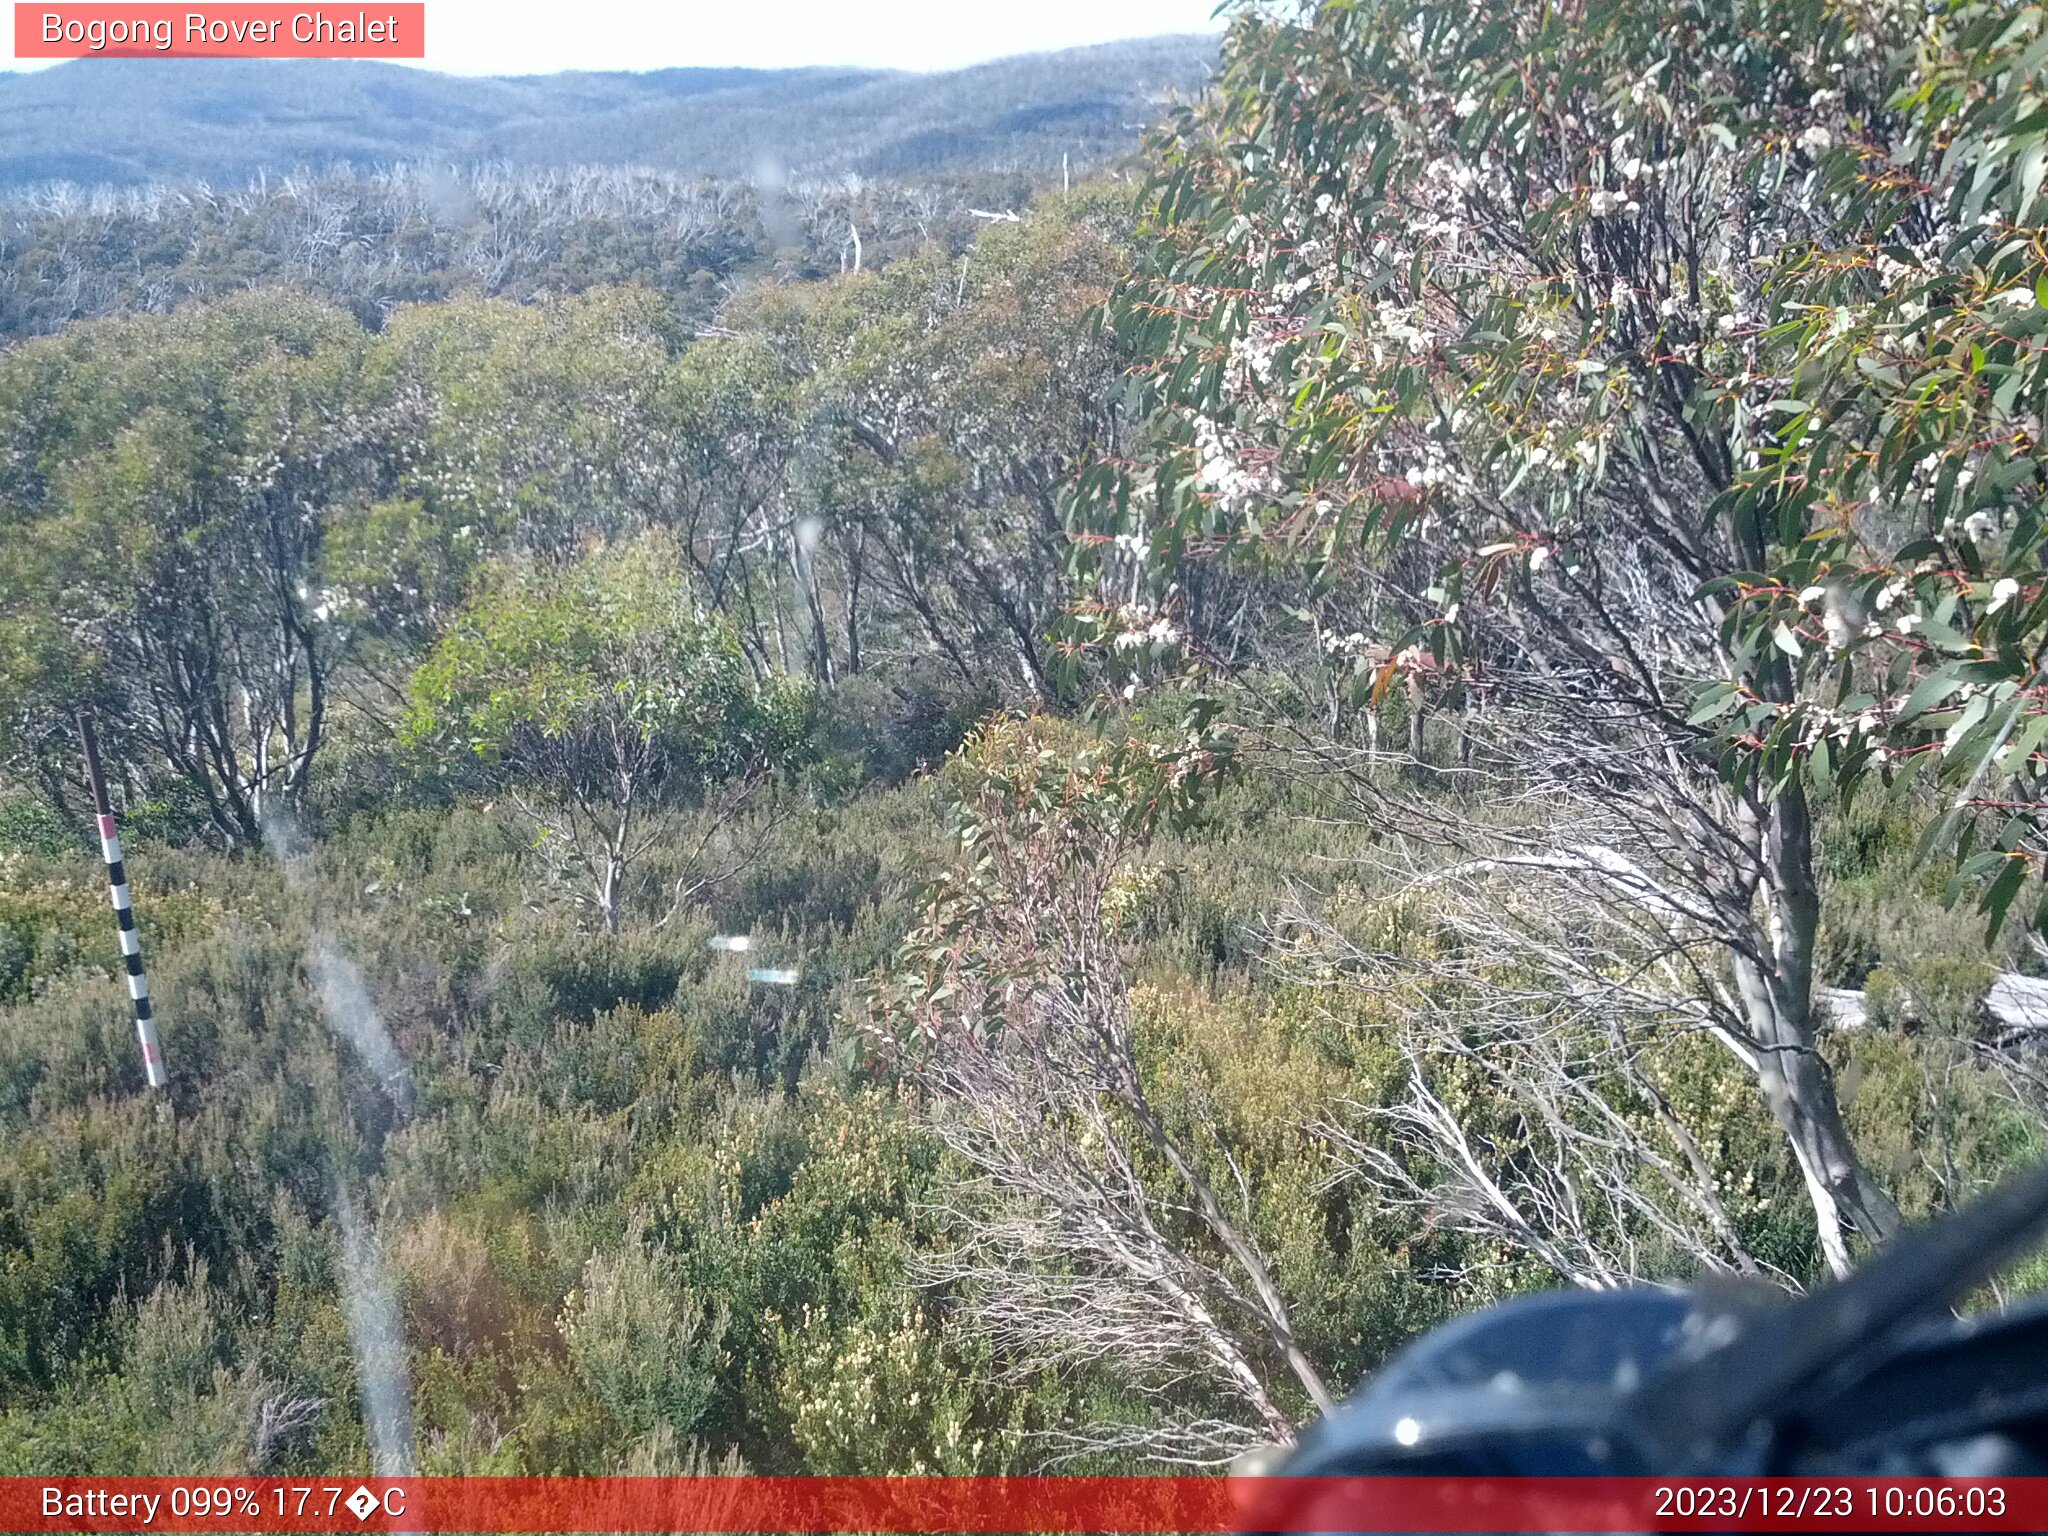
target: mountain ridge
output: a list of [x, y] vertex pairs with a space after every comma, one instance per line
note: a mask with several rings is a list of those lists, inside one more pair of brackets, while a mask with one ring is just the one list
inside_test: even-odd
[[937, 73], [822, 67], [768, 70], [711, 67], [515, 76], [455, 76], [366, 60], [83, 60], [0, 79], [0, 189], [57, 181], [130, 186], [158, 181], [245, 179], [259, 174], [406, 162], [495, 160], [538, 169], [619, 162], [720, 177], [880, 175], [1056, 167], [1063, 158], [1085, 166], [1128, 153], [1167, 96], [1197, 90], [1215, 62], [1216, 37], [1189, 33], [1023, 56]]

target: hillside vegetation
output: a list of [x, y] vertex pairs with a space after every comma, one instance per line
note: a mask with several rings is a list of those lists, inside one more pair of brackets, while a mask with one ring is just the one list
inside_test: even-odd
[[934, 75], [865, 71], [692, 69], [474, 80], [360, 61], [88, 60], [0, 82], [0, 338], [39, 334], [105, 312], [164, 311], [190, 301], [278, 283], [327, 299], [374, 327], [396, 306], [467, 293], [529, 301], [622, 282], [655, 288], [690, 326], [706, 324], [737, 287], [762, 279], [814, 278], [940, 246], [957, 255], [989, 220], [1014, 217], [1044, 185], [1134, 163], [1141, 130], [1171, 98], [1198, 92], [1215, 64], [1214, 38], [1171, 37], [1025, 57]]
[[885, 262], [933, 244], [958, 254], [989, 220], [1013, 217], [1043, 185], [1030, 176], [986, 174], [922, 181], [809, 180], [765, 191], [744, 183], [700, 181], [642, 169], [588, 167], [557, 173], [479, 166], [465, 171], [343, 170], [265, 180], [226, 190], [187, 185], [129, 189], [50, 187], [0, 203], [0, 247], [9, 265], [0, 289], [0, 335], [34, 336], [98, 314], [168, 311], [190, 301], [279, 284], [324, 299], [376, 327], [399, 305], [469, 295], [536, 301], [623, 282], [655, 289], [693, 326], [709, 325], [737, 288], [761, 279], [812, 278]]
[[461, 77], [366, 61], [304, 60], [78, 60], [39, 72], [0, 76], [0, 189], [55, 181], [120, 186], [197, 179], [234, 184], [259, 176], [352, 167], [500, 163], [522, 171], [628, 164], [689, 176], [807, 178], [1058, 170], [1064, 157], [1078, 168], [1128, 156], [1169, 95], [1198, 91], [1215, 65], [1216, 39], [1185, 35], [1102, 45], [929, 74], [871, 70], [674, 68], [632, 73], [567, 73], [517, 78]]
[[[771, 200], [642, 171], [523, 177], [342, 170], [238, 194], [102, 192], [36, 203], [0, 365], [0, 1473], [962, 1473], [1212, 1466], [1299, 1429], [1434, 1323], [1518, 1291], [1730, 1276], [1788, 1290], [1817, 1284], [2041, 1155], [2048, 1118], [2037, 1040], [1983, 1010], [1995, 971], [2042, 970], [2041, 361], [2048, 297], [2035, 91], [2048, 13], [1770, 1], [1472, 15], [1434, 0], [1376, 0], [1234, 23], [1219, 85], [1151, 135], [1148, 178], [888, 179]], [[144, 1085], [74, 732], [94, 711], [120, 814], [171, 1085]], [[590, 121], [645, 109], [591, 81]], [[1863, 994], [1854, 1028], [1824, 1005], [1830, 987]]]

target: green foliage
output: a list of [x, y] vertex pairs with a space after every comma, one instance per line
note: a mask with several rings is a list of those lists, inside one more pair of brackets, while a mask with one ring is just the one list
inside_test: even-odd
[[[1218, 89], [1156, 134], [1143, 244], [1102, 323], [1135, 365], [1127, 397], [1146, 420], [1137, 453], [1102, 456], [1078, 478], [1071, 506], [1091, 594], [1071, 637], [1122, 682], [1167, 676], [1173, 698], [1232, 711], [1246, 739], [1340, 783], [1339, 814], [1379, 821], [1401, 860], [1520, 865], [1520, 880], [1466, 893], [1507, 948], [1513, 934], [1628, 1010], [1614, 977], [1687, 951], [1698, 971], [1668, 987], [1756, 1047], [1749, 1058], [1785, 1133], [1836, 1186], [1814, 1203], [1828, 1265], [1847, 1271], [1842, 1220], [1873, 1242], [1897, 1230], [1897, 1214], [1836, 1114], [1814, 977], [1916, 976], [1920, 1012], [1965, 1029], [1986, 970], [1951, 957], [1998, 926], [2035, 871], [2040, 623], [2034, 333], [2041, 329], [2038, 87], [2046, 22], [2036, 7], [1777, 0], [1464, 10], [1429, 0], [1240, 12]], [[1849, 857], [1816, 891], [1814, 848], [1853, 823], [1858, 788], [1881, 783], [1942, 868], [1950, 900], [1975, 890], [1989, 924], [1929, 923]], [[1467, 771], [1524, 819], [1496, 832], [1484, 807], [1420, 802], [1375, 771], [1389, 721], [1413, 725], [1407, 756], [1428, 771], [1433, 713]], [[1592, 902], [1588, 923], [1568, 934], [1515, 899], [1577, 864], [1556, 898]], [[1649, 950], [1578, 961], [1605, 910], [1658, 933]], [[1564, 1047], [1587, 1114], [1614, 1108], [1588, 1038]], [[1503, 1161], [1539, 1163], [1540, 1115]]]
[[[316, 1472], [368, 1466], [337, 1190], [376, 1231], [401, 1317], [420, 1464], [433, 1473], [993, 1473], [1034, 1470], [1104, 1417], [1148, 1429], [1216, 1409], [1226, 1392], [1081, 1351], [1050, 1369], [991, 1323], [986, 1287], [953, 1270], [973, 1218], [1036, 1211], [978, 1170], [924, 1070], [1013, 1046], [1078, 996], [1101, 1026], [1016, 1112], [1040, 1161], [1115, 1173], [1226, 1317], [1222, 1339], [1271, 1384], [1270, 1432], [1310, 1409], [1289, 1346], [1339, 1389], [1438, 1320], [1556, 1275], [1441, 1194], [1455, 1171], [1398, 1118], [1417, 1083], [1437, 1094], [1511, 1189], [1547, 1175], [1568, 1135], [1632, 1147], [1588, 1229], [1644, 1276], [1686, 1278], [1704, 1249], [1807, 1280], [1824, 1264], [1795, 1165], [1753, 1082], [1695, 1015], [1624, 1039], [1587, 1011], [1555, 1020], [1574, 1095], [1548, 1116], [1513, 1089], [1539, 1052], [1478, 1006], [1488, 982], [1542, 1011], [1578, 994], [1523, 957], [1488, 955], [1441, 893], [1396, 890], [1376, 813], [1382, 791], [1484, 832], [1509, 813], [1457, 778], [1265, 774], [1273, 744], [1323, 730], [1337, 762], [1411, 722], [1436, 730], [1468, 659], [1517, 677], [1533, 622], [1594, 635], [1571, 591], [1652, 589], [1642, 613], [1728, 604], [1638, 700], [1692, 780], [1820, 802], [1818, 980], [1864, 989], [1873, 1028], [1821, 1035], [1854, 1143], [1918, 1216], [2038, 1155], [2042, 1117], [1977, 1049], [1988, 952], [1917, 855], [1926, 807], [1834, 791], [1917, 758], [2031, 774], [2032, 512], [1980, 539], [1969, 517], [2027, 501], [2023, 281], [2038, 253], [1999, 246], [2034, 217], [2025, 63], [1961, 9], [1936, 15], [1919, 65], [1893, 62], [1894, 10], [1775, 0], [1469, 14], [1422, 0], [1239, 23], [1224, 93], [1178, 120], [1131, 282], [1128, 190], [1087, 185], [973, 241], [871, 188], [818, 195], [782, 254], [759, 250], [758, 208], [666, 182], [575, 183], [600, 209], [567, 233], [539, 191], [477, 212], [495, 237], [556, 230], [490, 281], [459, 267], [443, 217], [378, 229], [403, 262], [310, 277], [357, 316], [277, 294], [82, 325], [0, 360], [0, 1471]], [[1809, 130], [1888, 141], [1933, 186], [1932, 137], [1951, 132], [1988, 171], [2001, 222], [1945, 229], [1953, 291], [1876, 294], [1871, 229], [1902, 218], [1889, 172], [1855, 185]], [[67, 709], [102, 709], [173, 1080], [161, 1109], [143, 1095], [99, 868], [78, 841]], [[1624, 228], [1683, 173], [1764, 220], [1773, 260], [1757, 273], [1642, 246], [1616, 298]], [[1176, 672], [1192, 657], [1245, 681], [1231, 711], [1193, 689], [1078, 722], [1051, 712], [1092, 678]], [[1904, 667], [1829, 641], [1828, 594], [1905, 576]], [[349, 957], [412, 1080], [390, 1093], [323, 992], [319, 952]], [[1512, 263], [1441, 261], [1464, 196], [1495, 197], [1531, 237]], [[1671, 513], [1640, 492], [1659, 410], [1709, 442]], [[714, 303], [705, 288], [751, 262], [830, 274], [848, 221], [868, 244], [864, 270]], [[285, 217], [267, 195], [226, 214], [186, 276], [271, 270], [231, 230]], [[287, 873], [247, 850], [279, 799], [312, 813], [318, 837]], [[1897, 484], [1902, 453], [1969, 433], [1976, 479]], [[1699, 527], [1695, 582], [1637, 581], [1634, 551]], [[1065, 1281], [1100, 1282], [1113, 1261], [1075, 1244], [1034, 1254]], [[640, 197], [710, 222], [658, 254]], [[1966, 527], [1918, 554], [1894, 525], [1920, 508]], [[1413, 1183], [1414, 1203], [1332, 1168], [1337, 1149]], [[875, 1011], [910, 996], [922, 1037], [882, 1040]], [[358, 220], [413, 192], [399, 176], [355, 188]], [[565, 872], [606, 921], [582, 924], [548, 898]], [[1283, 1302], [1285, 1345], [1245, 1299], [1264, 1277]], [[1426, 1060], [1401, 1033], [1411, 1003], [1442, 1027]], [[1729, 1231], [1669, 1194], [1682, 1165]], [[1062, 651], [1070, 567], [1091, 584]], [[1863, 538], [1893, 575], [1836, 568]], [[1349, 954], [1302, 940], [1309, 905]]]
[[657, 542], [589, 556], [562, 570], [531, 562], [504, 565], [457, 617], [415, 677], [407, 730], [413, 742], [437, 738], [523, 773], [565, 772], [565, 793], [593, 793], [600, 763], [609, 767], [605, 738], [623, 732], [635, 757], [643, 754], [677, 777], [733, 771], [767, 745], [780, 745], [802, 713], [786, 696], [757, 704], [732, 634], [693, 600], [685, 573]]
[[1864, 983], [1866, 1009], [1872, 1025], [1895, 1029], [1925, 1028], [1966, 1039], [1980, 1032], [1984, 1001], [1996, 973], [1993, 967], [1975, 956], [1931, 955], [1871, 970]]
[[[1847, 1118], [1874, 1166], [1885, 1169], [1906, 1212], [1919, 1219], [1957, 1205], [1984, 1188], [2037, 1162], [2045, 1149], [2041, 1119], [2013, 1101], [1998, 1072], [1971, 1054], [1968, 1042], [1951, 1036], [1922, 1041], [1904, 1035], [1860, 1031], [1832, 1043], [1840, 1060]], [[1943, 1093], [1928, 1092], [1930, 1076], [1946, 1080]]]
[[[2042, 134], [2028, 107], [2039, 91], [2048, 12], [1959, 2], [1935, 7], [1911, 44], [1891, 49], [1824, 36], [1829, 51], [1864, 44], [1841, 131], [1823, 125], [1802, 138], [1801, 172], [1817, 217], [1765, 275], [1756, 372], [1771, 427], [1719, 511], [1769, 529], [1769, 547], [1754, 570], [1730, 581], [1729, 639], [1752, 652], [1773, 635], [1803, 687], [1796, 698], [1708, 697], [1733, 772], [1844, 790], [1876, 780], [1902, 796], [1934, 782], [1949, 804], [1927, 841], [1960, 859], [1949, 898], [1973, 893], [1994, 934], [2026, 890], [2037, 868], [2037, 751], [2048, 731], [2035, 686], [2048, 600], [2036, 578], [2041, 537], [2038, 420], [2044, 380], [2034, 339], [2048, 321], [2048, 271], [2040, 255]], [[2048, 895], [2022, 911], [2048, 921]]]
[[651, 534], [635, 542], [593, 551], [564, 568], [532, 560], [503, 563], [455, 617], [413, 677], [404, 740], [480, 761], [489, 781], [538, 798], [531, 813], [542, 841], [562, 844], [564, 860], [580, 867], [607, 928], [617, 930], [628, 867], [659, 840], [648, 814], [664, 806], [699, 801], [715, 786], [732, 785], [719, 812], [735, 817], [764, 775], [794, 763], [807, 746], [813, 700], [805, 683], [784, 677], [756, 687], [731, 628], [699, 604], [674, 549]]
[[[1251, 1212], [1282, 1284], [1298, 1309], [1305, 1344], [1336, 1382], [1364, 1379], [1410, 1338], [1463, 1308], [1482, 1305], [1526, 1284], [1448, 1234], [1428, 1233], [1354, 1188], [1328, 1180], [1327, 1148], [1311, 1128], [1319, 1119], [1343, 1119], [1357, 1103], [1383, 1103], [1400, 1087], [1400, 1065], [1385, 1030], [1367, 1008], [1341, 1014], [1303, 990], [1206, 997], [1177, 980], [1140, 987], [1133, 999], [1156, 1103], [1189, 1144], [1199, 1149], [1211, 1179], [1243, 1181], [1252, 1192]], [[1431, 1273], [1471, 1267], [1461, 1283], [1434, 1284]]]
[[1022, 1440], [1039, 1405], [1032, 1393], [992, 1394], [988, 1388], [989, 1353], [961, 1323], [935, 1320], [912, 1304], [893, 1317], [862, 1318], [833, 1332], [825, 1317], [807, 1306], [778, 1337], [778, 1401], [806, 1465], [822, 1475], [991, 1476], [1029, 1465]]
[[303, 796], [320, 745], [330, 678], [346, 638], [317, 590], [329, 520], [373, 491], [379, 478], [374, 393], [362, 388], [363, 334], [350, 320], [317, 306], [269, 294], [177, 316], [110, 321], [93, 332], [39, 342], [0, 357], [0, 414], [14, 445], [0, 469], [0, 527], [7, 529], [9, 554], [0, 582], [1, 755], [46, 793], [69, 798], [70, 711], [98, 705], [107, 751], [144, 794], [194, 797], [221, 837], [253, 844], [265, 796], [291, 801]]
[[642, 1436], [663, 1425], [679, 1437], [688, 1435], [705, 1415], [715, 1393], [719, 1345], [728, 1321], [712, 1299], [690, 1294], [674, 1262], [644, 1250], [637, 1231], [629, 1231], [626, 1250], [611, 1257], [592, 1255], [579, 1286], [568, 1296], [559, 1325], [571, 1367], [605, 1411]]
[[59, 851], [73, 843], [75, 834], [49, 807], [25, 794], [16, 793], [0, 801], [0, 855], [17, 851], [45, 855]]
[[904, 1049], [920, 1050], [960, 1029], [992, 1037], [1005, 1027], [1020, 980], [1058, 963], [1037, 925], [1050, 912], [1072, 909], [1079, 928], [1092, 928], [1125, 862], [1161, 828], [1186, 823], [1223, 770], [1223, 758], [1199, 732], [1165, 746], [1135, 736], [1099, 739], [1055, 719], [1035, 717], [991, 720], [948, 763], [949, 808], [962, 859], [928, 884], [926, 920], [908, 937], [887, 991], [905, 1010], [897, 1036]]

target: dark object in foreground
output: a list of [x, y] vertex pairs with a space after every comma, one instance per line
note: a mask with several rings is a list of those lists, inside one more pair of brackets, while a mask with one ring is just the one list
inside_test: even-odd
[[1793, 1301], [1735, 1285], [1552, 1294], [1517, 1300], [1447, 1325], [1412, 1347], [1307, 1435], [1279, 1472], [1285, 1477], [1420, 1475], [1537, 1476], [2023, 1476], [2048, 1474], [2048, 1296], [1981, 1319], [1957, 1320], [1951, 1308], [2030, 1245], [2048, 1219], [2048, 1166], [2043, 1166], [1958, 1214], [1902, 1237], [1845, 1281]]

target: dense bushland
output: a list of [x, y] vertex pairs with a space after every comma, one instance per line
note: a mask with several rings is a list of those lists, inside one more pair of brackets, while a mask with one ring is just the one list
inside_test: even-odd
[[16, 190], [0, 203], [0, 256], [8, 270], [0, 291], [0, 337], [36, 336], [103, 313], [156, 312], [261, 286], [285, 285], [343, 308], [374, 329], [398, 306], [469, 295], [531, 302], [622, 282], [646, 286], [668, 297], [687, 326], [707, 325], [736, 288], [764, 278], [818, 278], [861, 264], [874, 267], [935, 242], [959, 252], [985, 222], [969, 210], [1006, 214], [1027, 206], [1044, 181], [1020, 173], [961, 173], [912, 181], [846, 175], [772, 185], [603, 164], [542, 170], [491, 162], [444, 167], [305, 170], [224, 186], [176, 182], [126, 189], [59, 184]]
[[[865, 246], [862, 268], [695, 298], [623, 254], [629, 284], [345, 310], [321, 282], [75, 323], [0, 356], [0, 1469], [955, 1472], [1216, 1462], [1293, 1430], [1432, 1322], [1519, 1289], [1734, 1275], [1805, 1287], [2039, 1155], [2047, 1122], [2035, 1039], [1985, 1011], [1993, 976], [2040, 967], [2036, 936], [2003, 917], [2037, 862], [2039, 542], [2027, 336], [2048, 288], [2020, 283], [2040, 179], [2022, 168], [1991, 212], [1951, 156], [1905, 187], [1828, 157], [1849, 143], [1905, 164], [1935, 137], [1996, 129], [2000, 81], [2034, 80], [2038, 12], [1989, 37], [1974, 13], [1758, 0], [1740, 13], [1598, 5], [1484, 20], [1422, 0], [1244, 17], [1217, 92], [1161, 135], [1151, 191], [1091, 183], [967, 239]], [[96, 709], [114, 770], [173, 1082], [142, 1090], [70, 730], [75, 708]], [[1815, 283], [1883, 281], [1836, 295], [1825, 357], [1808, 330]], [[1909, 317], [1876, 250], [1928, 277]], [[1993, 328], [1915, 351], [1996, 304]]]

